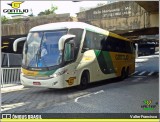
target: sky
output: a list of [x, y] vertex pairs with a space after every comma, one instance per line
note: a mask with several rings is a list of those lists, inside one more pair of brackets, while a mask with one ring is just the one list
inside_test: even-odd
[[[107, 3], [107, 1], [100, 1], [96, 0], [98, 1], [83, 1], [79, 2], [65, 1], [25, 1], [25, 2], [21, 4], [20, 9], [29, 9], [29, 13], [25, 15], [27, 15], [31, 13], [30, 9], [31, 10], [32, 9], [34, 15], [36, 15], [40, 12], [45, 10], [51, 8], [52, 3], [54, 5], [52, 6], [57, 6], [58, 8], [59, 9], [55, 11], [57, 15], [58, 14], [65, 13], [70, 13], [73, 17], [75, 14], [75, 13], [79, 12], [81, 6], [82, 7], [86, 8], [97, 7], [95, 6], [99, 3]], [[3, 9], [13, 9], [7, 4], [12, 2], [14, 1], [1, 1], [1, 15], [4, 15], [8, 17], [11, 17], [11, 15], [9, 15], [3, 12]]]

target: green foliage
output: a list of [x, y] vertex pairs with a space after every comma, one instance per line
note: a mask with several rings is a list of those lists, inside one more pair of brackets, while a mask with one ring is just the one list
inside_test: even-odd
[[35, 15], [31, 14], [27, 16], [32, 17]]
[[55, 14], [55, 10], [59, 9], [58, 8], [57, 6], [53, 6], [52, 4], [51, 8], [46, 10], [39, 13], [38, 16], [44, 15]]
[[19, 23], [22, 19], [20, 18], [16, 18], [18, 19], [13, 19], [14, 24], [15, 23]]
[[3, 24], [7, 23], [9, 19], [5, 16], [1, 16], [1, 20], [2, 24]]

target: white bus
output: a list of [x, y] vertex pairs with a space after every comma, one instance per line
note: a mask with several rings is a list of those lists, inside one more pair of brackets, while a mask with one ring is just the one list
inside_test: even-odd
[[131, 41], [118, 35], [114, 34], [110, 32], [94, 26], [85, 23], [79, 22], [62, 22], [58, 23], [53, 23], [37, 26], [31, 29], [27, 37], [17, 39], [14, 43], [14, 49], [16, 52], [18, 42], [26, 40], [24, 45], [23, 54], [22, 66], [21, 71], [21, 83], [25, 86], [31, 86], [53, 88], [62, 88], [74, 86], [78, 86], [82, 89], [86, 88], [88, 83], [112, 78], [119, 77], [123, 79], [134, 72], [135, 68], [135, 52]]

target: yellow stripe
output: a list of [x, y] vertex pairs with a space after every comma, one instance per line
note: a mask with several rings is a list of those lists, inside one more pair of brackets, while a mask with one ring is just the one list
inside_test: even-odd
[[38, 71], [30, 71], [22, 68], [22, 73], [29, 76], [36, 76], [38, 73]]
[[2, 122], [159, 122], [159, 119], [2, 119]]
[[113, 37], [124, 40], [129, 41], [130, 41], [130, 40], [121, 36], [111, 32], [109, 32], [109, 36]]
[[4, 49], [2, 48], [7, 48], [9, 46], [4, 46], [0, 48]]
[[9, 42], [5, 42], [2, 44], [9, 44]]

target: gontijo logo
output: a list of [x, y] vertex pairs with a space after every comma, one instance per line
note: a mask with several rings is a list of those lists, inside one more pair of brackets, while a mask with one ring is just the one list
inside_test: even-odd
[[27, 13], [30, 11], [27, 9], [17, 9], [21, 7], [19, 6], [24, 2], [18, 1], [16, 1], [8, 4], [9, 5], [14, 9], [3, 9], [4, 14], [5, 13], [12, 14], [22, 14]]
[[13, 2], [9, 4], [7, 5], [9, 5], [13, 8], [15, 9], [20, 8], [20, 4], [24, 3], [22, 2]]

